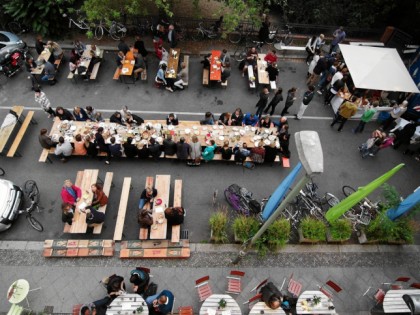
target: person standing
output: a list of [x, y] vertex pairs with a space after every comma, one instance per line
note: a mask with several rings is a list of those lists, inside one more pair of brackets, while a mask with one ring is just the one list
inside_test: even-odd
[[317, 41], [317, 37], [315, 35], [310, 38], [309, 38], [307, 43], [305, 47], [307, 54], [306, 62], [309, 67], [309, 62], [310, 62], [312, 58], [315, 54], [316, 45]]
[[176, 32], [174, 28], [174, 25], [170, 24], [168, 30], [168, 41], [169, 43], [171, 48], [175, 48], [177, 44], [176, 36], [177, 38]]
[[343, 26], [340, 26], [333, 34], [334, 37], [331, 43], [331, 45], [329, 53], [335, 52], [339, 44], [345, 40], [346, 34]]
[[303, 115], [307, 108], [310, 102], [312, 101], [314, 94], [315, 87], [312, 85], [310, 86], [309, 86], [307, 91], [304, 94], [303, 99], [298, 112], [295, 116], [296, 121], [297, 120], [301, 120], [303, 116]]
[[261, 91], [259, 100], [256, 105], [257, 109], [255, 115], [260, 116], [262, 115], [264, 109], [267, 105], [269, 96], [269, 92], [268, 88], [263, 88], [263, 90]]
[[390, 117], [385, 120], [382, 125], [383, 130], [385, 131], [389, 129], [395, 120], [401, 117], [407, 110], [408, 101], [404, 100], [400, 105], [395, 104], [390, 112]]
[[55, 113], [51, 106], [49, 99], [46, 96], [44, 92], [43, 92], [38, 88], [36, 88], [35, 91], [35, 101], [40, 104], [42, 109], [48, 114], [48, 118], [50, 118], [52, 115], [53, 119], [55, 117]]
[[287, 97], [285, 102], [285, 106], [281, 113], [281, 116], [285, 116], [284, 115], [289, 113], [288, 110], [293, 104], [296, 99], [296, 93], [297, 89], [296, 87], [292, 87], [292, 88], [288, 90], [288, 92]]
[[367, 122], [371, 121], [374, 115], [377, 111], [377, 107], [379, 106], [379, 102], [378, 101], [374, 101], [373, 104], [373, 106], [367, 105], [365, 106], [365, 110], [362, 116], [358, 126], [354, 129], [352, 129], [352, 132], [355, 134], [359, 132], [360, 133], [362, 133]]
[[358, 99], [354, 96], [353, 96], [350, 101], [345, 101], [339, 108], [337, 114], [334, 119], [330, 126], [333, 127], [336, 123], [340, 121], [340, 125], [337, 132], [341, 132], [344, 125], [346, 121], [356, 114], [357, 110], [357, 106], [354, 102]]

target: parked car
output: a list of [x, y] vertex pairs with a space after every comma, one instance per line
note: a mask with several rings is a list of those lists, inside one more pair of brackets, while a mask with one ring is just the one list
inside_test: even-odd
[[23, 193], [20, 187], [14, 185], [11, 181], [7, 180], [0, 179], [0, 232], [7, 230], [12, 225], [13, 221], [17, 219], [19, 210], [21, 208], [23, 197]]
[[4, 62], [6, 55], [13, 51], [13, 50], [20, 49], [24, 51], [28, 50], [27, 44], [16, 35], [12, 33], [3, 31], [0, 31], [0, 65]]

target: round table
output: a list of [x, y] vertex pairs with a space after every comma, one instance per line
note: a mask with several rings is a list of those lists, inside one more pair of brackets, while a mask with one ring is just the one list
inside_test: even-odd
[[[329, 308], [334, 306], [332, 302], [323, 292], [316, 290], [313, 291], [305, 291], [299, 296], [296, 307], [296, 314], [336, 314], [336, 310]], [[313, 299], [313, 296], [320, 297], [320, 301], [317, 305], [313, 305], [310, 301], [308, 303], [307, 299]]]
[[18, 279], [20, 280], [15, 281], [9, 288], [7, 292], [7, 298], [9, 302], [13, 304], [17, 304], [24, 300], [27, 296], [30, 288], [29, 282], [27, 280], [23, 279]]
[[260, 302], [257, 303], [253, 305], [250, 311], [249, 315], [259, 315], [263, 314], [280, 315], [286, 314], [282, 308], [280, 307], [276, 309], [272, 309], [268, 307], [265, 303], [260, 301]]
[[112, 301], [106, 312], [106, 315], [125, 315], [140, 314], [136, 312], [137, 308], [142, 307], [143, 309], [141, 315], [148, 315], [149, 311], [146, 303], [144, 299], [139, 295], [134, 293], [130, 294], [127, 293], [119, 296]]
[[[213, 294], [204, 301], [200, 309], [199, 315], [242, 315], [240, 307], [233, 297], [227, 294]], [[224, 299], [226, 302], [226, 307], [222, 309], [218, 310], [219, 304], [218, 304], [221, 299]]]

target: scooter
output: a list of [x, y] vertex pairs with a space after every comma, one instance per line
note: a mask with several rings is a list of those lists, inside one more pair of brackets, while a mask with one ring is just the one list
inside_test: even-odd
[[5, 57], [4, 61], [0, 64], [0, 73], [2, 73], [9, 78], [16, 74], [23, 66], [23, 65], [28, 53], [28, 51], [23, 50], [19, 49], [15, 49], [7, 54]]

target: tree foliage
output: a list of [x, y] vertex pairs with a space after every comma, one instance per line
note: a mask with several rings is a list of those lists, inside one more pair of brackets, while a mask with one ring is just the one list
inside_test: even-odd
[[63, 33], [63, 28], [67, 26], [63, 19], [62, 14], [66, 9], [67, 7], [72, 5], [74, 1], [72, 0], [10, 0], [2, 6], [6, 14], [10, 15], [13, 19], [31, 26], [35, 33], [43, 35], [55, 36]]

